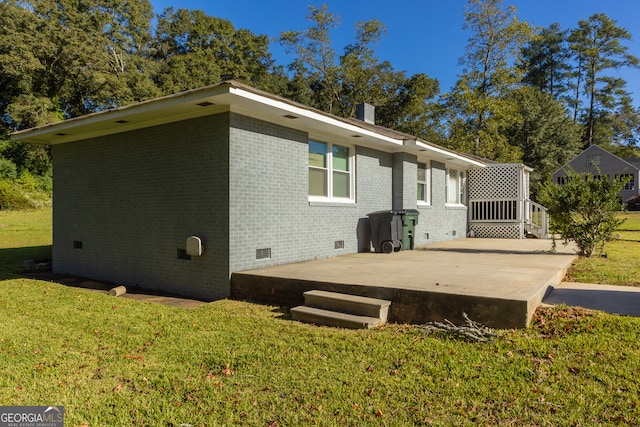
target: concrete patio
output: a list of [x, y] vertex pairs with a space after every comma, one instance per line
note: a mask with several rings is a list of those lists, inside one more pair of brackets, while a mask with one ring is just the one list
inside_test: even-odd
[[421, 246], [413, 251], [403, 251], [391, 254], [361, 253], [233, 273], [231, 283], [231, 298], [289, 306], [303, 304], [303, 292], [315, 289], [392, 300], [388, 321], [403, 323], [419, 323], [446, 319], [455, 323], [463, 322], [462, 312], [466, 313], [471, 319], [496, 328], [526, 328], [549, 287], [560, 285], [575, 255], [573, 248], [559, 245], [556, 253], [551, 253], [551, 239], [461, 239]]

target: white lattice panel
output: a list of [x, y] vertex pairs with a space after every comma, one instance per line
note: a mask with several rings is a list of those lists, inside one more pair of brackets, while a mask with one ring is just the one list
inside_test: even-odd
[[478, 224], [471, 224], [470, 228], [476, 238], [494, 238], [517, 239], [521, 239], [521, 232], [519, 224], [490, 225]]
[[497, 165], [488, 167], [481, 169], [473, 169], [469, 170], [468, 189], [470, 199], [514, 199], [518, 198], [519, 173], [520, 169], [518, 165]]

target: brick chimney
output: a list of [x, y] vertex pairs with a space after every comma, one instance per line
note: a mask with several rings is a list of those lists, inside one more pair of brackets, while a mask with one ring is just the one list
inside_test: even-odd
[[356, 118], [370, 124], [375, 124], [375, 106], [365, 103], [361, 103], [356, 106]]

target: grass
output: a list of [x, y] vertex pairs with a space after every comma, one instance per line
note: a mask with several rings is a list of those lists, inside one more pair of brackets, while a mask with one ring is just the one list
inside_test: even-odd
[[22, 269], [23, 261], [27, 259], [33, 259], [37, 261], [51, 260], [52, 228], [52, 212], [50, 207], [41, 210], [23, 211], [0, 211], [0, 278], [5, 278]]
[[606, 257], [595, 255], [591, 258], [577, 258], [568, 272], [569, 279], [576, 282], [631, 286], [640, 286], [640, 212], [630, 212], [623, 215], [625, 221], [617, 233], [620, 237], [605, 244], [603, 251]]
[[[539, 310], [530, 329], [501, 331], [499, 339], [486, 343], [469, 343], [445, 336], [426, 335], [421, 327], [390, 324], [379, 329], [355, 331], [318, 327], [292, 322], [287, 313], [277, 307], [223, 300], [190, 310], [128, 300], [46, 282], [19, 278], [5, 272], [7, 278], [0, 281], [0, 401], [4, 405], [65, 405], [66, 426], [205, 426], [228, 425], [268, 426], [315, 425], [640, 425], [640, 383], [636, 380], [640, 364], [640, 319], [562, 307]], [[22, 253], [36, 256], [51, 234], [45, 228], [21, 226], [19, 218], [37, 225], [42, 212], [31, 212], [12, 220], [0, 211], [0, 223], [10, 224], [0, 230], [0, 247], [12, 252], [20, 241], [27, 249]], [[32, 237], [19, 237], [18, 227]]]

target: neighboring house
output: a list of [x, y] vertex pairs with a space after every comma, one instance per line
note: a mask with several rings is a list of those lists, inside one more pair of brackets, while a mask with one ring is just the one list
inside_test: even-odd
[[597, 176], [607, 175], [612, 178], [628, 178], [629, 180], [625, 186], [624, 190], [618, 193], [624, 202], [631, 198], [640, 194], [638, 187], [640, 176], [640, 159], [622, 159], [596, 145], [591, 145], [567, 164], [558, 170], [553, 175], [553, 179], [555, 183], [562, 184], [567, 176], [566, 170], [569, 168], [579, 173], [585, 173]]
[[361, 120], [340, 118], [233, 81], [228, 82], [14, 133], [12, 140], [51, 145], [54, 169], [53, 226], [53, 272], [155, 289], [209, 300], [229, 296], [231, 272], [371, 250], [367, 214], [379, 210], [417, 209], [420, 215], [414, 238], [416, 245], [465, 237], [469, 229], [467, 202], [467, 171], [484, 169], [485, 162], [374, 124], [370, 106], [359, 109]]

